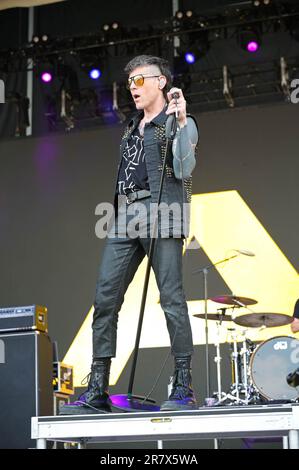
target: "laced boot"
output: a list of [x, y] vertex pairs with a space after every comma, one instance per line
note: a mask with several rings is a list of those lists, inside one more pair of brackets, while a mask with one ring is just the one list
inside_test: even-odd
[[[91, 367], [91, 371], [84, 380], [88, 382], [87, 390], [85, 391], [79, 396], [77, 401], [63, 405], [60, 410], [61, 415], [96, 413], [99, 410], [105, 412], [111, 411], [110, 405], [111, 403], [108, 392], [111, 361], [111, 357], [107, 358], [103, 358], [94, 360]], [[87, 383], [82, 380], [82, 384]]]
[[184, 357], [175, 357], [175, 369], [173, 378], [172, 389], [168, 399], [161, 404], [160, 411], [192, 410], [198, 408], [197, 402], [191, 385], [192, 381], [191, 370], [191, 356]]

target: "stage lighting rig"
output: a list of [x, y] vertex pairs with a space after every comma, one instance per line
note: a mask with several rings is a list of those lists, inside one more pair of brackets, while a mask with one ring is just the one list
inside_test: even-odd
[[193, 33], [180, 37], [180, 45], [177, 49], [177, 53], [184, 59], [186, 63], [190, 64], [194, 64], [198, 60], [206, 55], [210, 47], [209, 39], [207, 31], [203, 31], [199, 32]]
[[124, 35], [124, 29], [119, 22], [115, 20], [114, 22], [104, 24], [101, 28], [104, 36], [104, 41], [110, 43], [108, 44], [112, 44], [116, 41], [123, 39]]
[[93, 80], [97, 80], [98, 79], [102, 76], [103, 68], [103, 62], [101, 58], [99, 56], [99, 52], [98, 52], [94, 54], [87, 54], [83, 52], [83, 53], [80, 54], [80, 66], [83, 71]]
[[253, 0], [252, 3], [254, 7], [259, 7], [271, 5], [272, 1], [273, 0]]
[[37, 45], [44, 45], [48, 43], [49, 41], [49, 36], [46, 34], [38, 35], [34, 34], [32, 38], [32, 44]]
[[223, 67], [223, 95], [225, 99], [225, 100], [230, 108], [233, 108], [235, 105], [232, 93], [232, 80], [227, 66], [225, 64]]
[[179, 10], [175, 13], [175, 18], [179, 21], [186, 21], [190, 20], [193, 16], [193, 12], [194, 11], [190, 10], [185, 11]]
[[55, 65], [53, 61], [48, 60], [45, 60], [38, 62], [36, 66], [37, 74], [39, 78], [42, 82], [46, 84], [50, 84], [53, 80], [56, 75], [55, 70]]
[[262, 43], [260, 31], [259, 33], [259, 27], [256, 27], [248, 26], [239, 29], [237, 34], [238, 36], [238, 41], [241, 48], [246, 51], [250, 53], [254, 53], [258, 51], [260, 48]]
[[288, 102], [289, 100], [290, 102], [290, 80], [288, 68], [287, 64], [284, 57], [280, 57], [280, 79], [281, 88]]

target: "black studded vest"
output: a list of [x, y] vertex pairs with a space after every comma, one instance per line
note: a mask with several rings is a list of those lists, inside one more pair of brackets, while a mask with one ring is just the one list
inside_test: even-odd
[[[166, 143], [166, 138], [165, 134], [166, 122], [168, 117], [164, 110], [144, 127], [144, 143], [145, 159], [152, 202], [157, 204], [162, 167], [165, 159]], [[192, 177], [185, 178], [182, 185], [182, 180], [175, 178], [173, 167], [173, 156], [170, 148], [167, 159], [166, 166], [166, 171], [162, 191], [161, 202], [171, 205], [173, 203], [179, 203], [181, 207], [181, 218], [180, 222], [181, 230], [181, 236], [185, 237], [188, 236], [189, 225], [189, 221], [184, 220], [184, 216], [186, 209], [191, 201], [192, 191]], [[122, 138], [120, 148], [120, 162], [122, 157], [125, 146], [131, 134], [137, 127], [144, 113], [139, 112], [129, 123], [125, 129]], [[115, 208], [117, 213], [116, 203], [117, 197], [115, 193]], [[172, 222], [178, 224], [178, 220]], [[194, 119], [193, 116], [187, 115]]]

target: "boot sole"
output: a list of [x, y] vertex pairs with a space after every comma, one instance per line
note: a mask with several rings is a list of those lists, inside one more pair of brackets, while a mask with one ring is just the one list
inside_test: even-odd
[[180, 405], [173, 403], [168, 403], [166, 404], [165, 404], [160, 407], [160, 411], [174, 411], [193, 410], [197, 410], [198, 408], [198, 406], [196, 404], [192, 405]]

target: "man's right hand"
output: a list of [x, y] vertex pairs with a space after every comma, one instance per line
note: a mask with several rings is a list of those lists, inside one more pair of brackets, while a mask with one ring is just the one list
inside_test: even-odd
[[299, 331], [299, 320], [298, 318], [294, 318], [291, 324], [290, 324], [292, 332], [295, 333]]

